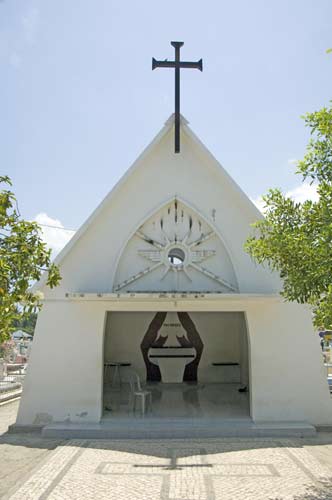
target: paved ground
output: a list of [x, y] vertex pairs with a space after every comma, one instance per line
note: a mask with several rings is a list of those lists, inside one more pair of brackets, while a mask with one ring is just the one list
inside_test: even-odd
[[59, 442], [55, 440], [44, 440], [40, 437], [33, 434], [7, 434], [7, 430], [9, 425], [15, 422], [19, 401], [12, 402], [0, 405], [0, 498], [6, 498], [9, 491], [14, 488], [30, 475], [33, 470], [37, 466], [55, 449]]
[[[249, 414], [249, 397], [248, 393], [239, 393], [238, 390], [242, 384], [201, 383], [193, 384], [184, 383], [170, 384], [152, 382], [154, 383], [146, 384], [146, 388], [152, 393], [152, 407], [149, 412], [149, 416], [154, 417], [173, 417], [178, 418], [189, 417], [210, 418], [219, 417], [227, 419], [230, 418], [246, 418]], [[113, 409], [109, 414], [110, 418], [117, 416], [132, 416], [132, 407], [129, 384], [123, 384], [120, 388], [109, 383], [105, 383], [104, 390], [105, 406]]]
[[18, 404], [14, 402], [0, 407], [0, 462], [0, 498], [15, 500], [74, 500], [78, 499], [139, 500], [278, 500], [332, 500], [332, 434], [319, 434], [316, 438], [287, 440], [283, 439], [226, 439], [142, 441], [134, 440], [107, 441], [103, 440], [74, 440], [63, 442], [42, 439], [37, 435], [10, 435], [5, 432], [8, 425], [14, 421]]

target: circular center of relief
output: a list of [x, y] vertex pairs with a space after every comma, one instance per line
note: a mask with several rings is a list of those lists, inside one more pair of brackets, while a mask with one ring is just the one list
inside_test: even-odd
[[180, 267], [183, 265], [185, 258], [185, 252], [180, 248], [175, 248], [177, 247], [170, 249], [168, 253], [168, 260], [171, 265], [175, 267]]

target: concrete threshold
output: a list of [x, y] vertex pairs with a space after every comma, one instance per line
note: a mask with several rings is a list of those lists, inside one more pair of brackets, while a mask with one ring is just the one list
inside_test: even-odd
[[98, 423], [54, 423], [44, 426], [42, 430], [42, 436], [46, 438], [71, 439], [75, 438], [84, 439], [183, 439], [206, 438], [239, 437], [311, 437], [316, 435], [315, 427], [305, 422], [262, 422], [256, 423], [249, 419], [226, 420], [203, 418], [192, 419], [188, 418], [158, 418], [132, 418], [106, 419]]
[[37, 433], [41, 434], [42, 430], [44, 426], [42, 425], [38, 425], [30, 424], [26, 425], [22, 424], [18, 424], [14, 423], [14, 424], [8, 426], [8, 433], [11, 434], [20, 434], [33, 433]]

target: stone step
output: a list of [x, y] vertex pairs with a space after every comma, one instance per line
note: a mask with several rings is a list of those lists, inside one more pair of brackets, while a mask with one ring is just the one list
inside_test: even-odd
[[169, 439], [239, 437], [309, 437], [316, 435], [316, 430], [314, 426], [304, 422], [254, 422], [250, 419], [227, 420], [211, 419], [140, 418], [120, 418], [118, 419], [106, 419], [98, 423], [55, 423], [46, 425], [42, 430], [42, 436], [46, 438], [71, 439], [75, 438], [84, 439]]

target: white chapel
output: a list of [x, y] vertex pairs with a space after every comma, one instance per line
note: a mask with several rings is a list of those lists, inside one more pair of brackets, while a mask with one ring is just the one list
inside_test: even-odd
[[44, 296], [36, 328], [30, 360], [16, 426], [44, 426], [44, 434], [71, 429], [71, 437], [79, 436], [79, 429], [112, 429], [121, 423], [123, 436], [131, 429], [133, 419], [138, 422], [167, 421], [168, 431], [171, 422], [211, 419], [220, 429], [225, 422], [263, 429], [280, 426], [312, 432], [315, 426], [332, 424], [332, 407], [318, 339], [314, 335], [310, 310], [306, 306], [285, 302], [280, 295], [281, 283], [278, 275], [254, 263], [243, 248], [252, 229], [251, 224], [262, 216], [254, 205], [192, 131], [183, 116], [180, 125], [181, 154], [174, 154], [174, 114], [158, 134], [74, 236], [56, 259], [62, 278], [61, 285], [50, 291], [43, 282], [38, 285]]

